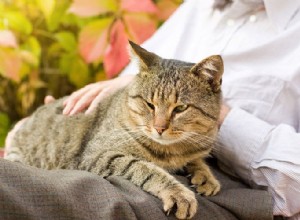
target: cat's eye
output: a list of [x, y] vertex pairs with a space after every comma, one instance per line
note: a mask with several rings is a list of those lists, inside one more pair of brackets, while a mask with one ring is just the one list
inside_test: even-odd
[[146, 103], [150, 109], [154, 110], [155, 108], [155, 106], [153, 104], [146, 101]]
[[188, 105], [180, 105], [176, 107], [175, 107], [173, 111], [175, 113], [180, 113], [184, 111], [188, 108]]

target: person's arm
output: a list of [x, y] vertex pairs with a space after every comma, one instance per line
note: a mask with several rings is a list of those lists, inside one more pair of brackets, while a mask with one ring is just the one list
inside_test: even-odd
[[215, 151], [215, 156], [226, 166], [230, 167], [233, 171], [237, 175], [251, 185], [267, 186], [269, 191], [272, 193], [274, 200], [274, 215], [292, 216], [300, 213], [300, 134], [291, 126], [284, 124], [274, 126], [266, 122], [239, 108], [232, 108], [229, 112], [229, 107], [223, 116], [224, 120], [220, 127], [219, 137], [218, 142], [223, 144], [217, 144]]

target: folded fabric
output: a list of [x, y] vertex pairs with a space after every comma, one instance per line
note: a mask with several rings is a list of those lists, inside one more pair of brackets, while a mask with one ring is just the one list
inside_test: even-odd
[[[73, 170], [44, 170], [0, 159], [0, 219], [52, 219], [98, 219], [113, 220], [118, 219], [127, 220], [143, 219], [152, 220], [176, 219], [173, 212], [168, 216], [164, 213], [161, 201], [157, 198], [143, 191], [128, 181], [120, 177], [114, 176], [105, 179], [89, 172]], [[209, 220], [232, 219], [252, 219], [269, 220], [273, 219], [272, 212], [272, 200], [270, 194], [266, 191], [262, 190], [250, 189], [244, 184], [231, 177], [229, 177], [218, 169], [213, 166], [213, 171], [222, 184], [222, 189], [220, 193], [213, 197], [207, 197], [197, 196], [199, 203], [197, 215], [193, 219]], [[179, 180], [188, 185], [188, 179], [183, 176], [177, 176]]]

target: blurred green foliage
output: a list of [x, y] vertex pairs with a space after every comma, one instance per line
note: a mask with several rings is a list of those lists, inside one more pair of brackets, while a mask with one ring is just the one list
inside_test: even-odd
[[[114, 42], [110, 32], [117, 20], [122, 22], [124, 33], [115, 32], [123, 29], [116, 29], [114, 34], [121, 35], [140, 43], [150, 36], [155, 29], [176, 9], [181, 2], [180, 0], [136, 0], [136, 4], [130, 4], [135, 0], [84, 0], [0, 0], [0, 147], [3, 146], [5, 137], [12, 124], [18, 120], [28, 115], [43, 103], [44, 95], [52, 95], [57, 98], [66, 95], [79, 88], [89, 83], [106, 79], [108, 74], [111, 77], [116, 76], [126, 63], [126, 59], [118, 69], [110, 70], [105, 69], [104, 62], [113, 62], [108, 58], [116, 56], [111, 53], [105, 61], [107, 48], [114, 48], [125, 47], [118, 42]], [[139, 31], [145, 25], [146, 34]], [[91, 7], [87, 7], [90, 1]], [[102, 29], [97, 26], [102, 25]], [[100, 49], [104, 51], [94, 51]]]

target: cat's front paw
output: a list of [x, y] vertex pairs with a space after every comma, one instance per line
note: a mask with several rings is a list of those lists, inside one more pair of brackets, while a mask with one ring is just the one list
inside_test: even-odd
[[215, 195], [220, 191], [221, 186], [219, 182], [215, 178], [212, 174], [205, 172], [201, 171], [197, 171], [194, 175], [191, 180], [191, 182], [196, 188], [196, 190], [198, 193], [206, 196]]
[[182, 185], [178, 185], [171, 188], [167, 189], [162, 192], [161, 199], [162, 197], [164, 211], [168, 214], [169, 214], [172, 209], [172, 208], [177, 207], [177, 209], [175, 213], [175, 216], [179, 219], [188, 219], [192, 218], [195, 214], [196, 213], [198, 204], [196, 199], [195, 196], [194, 192], [193, 192]]

